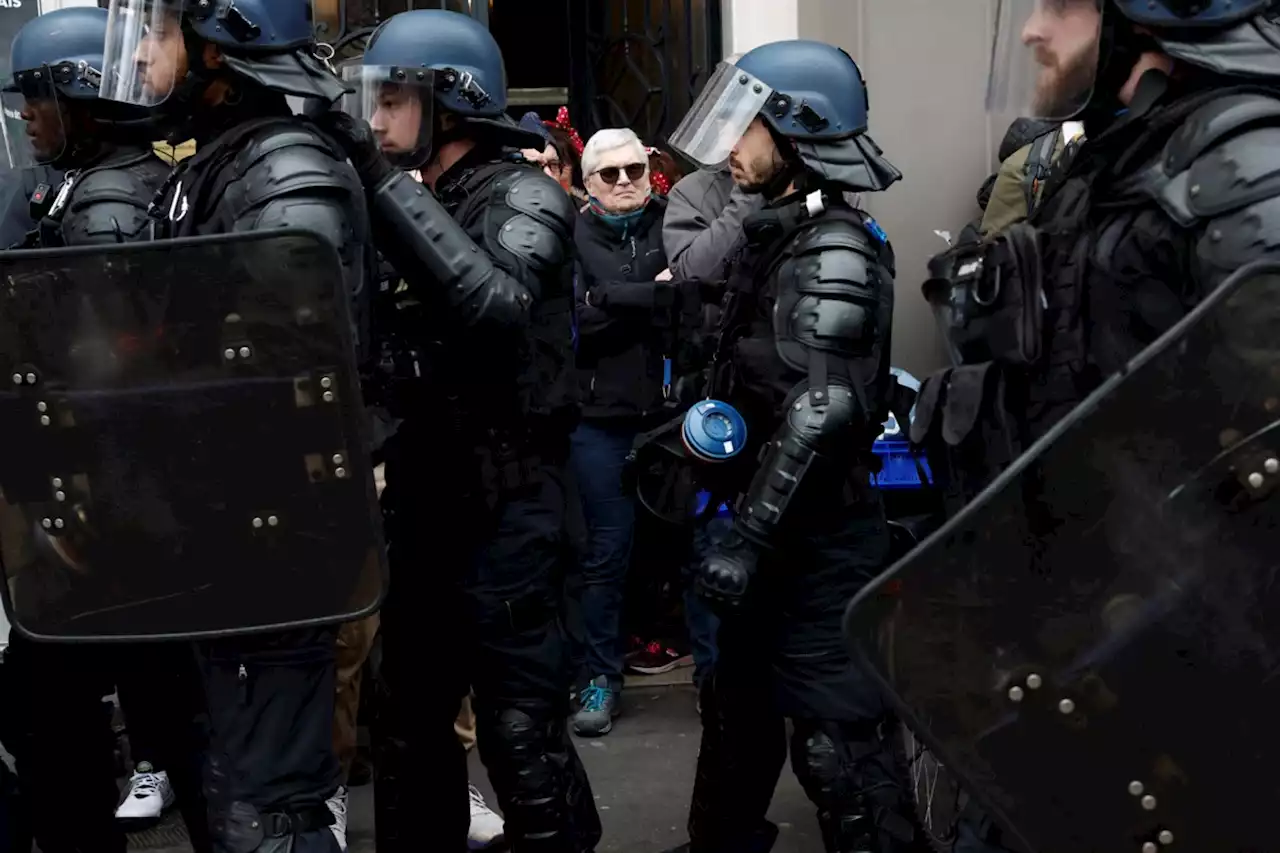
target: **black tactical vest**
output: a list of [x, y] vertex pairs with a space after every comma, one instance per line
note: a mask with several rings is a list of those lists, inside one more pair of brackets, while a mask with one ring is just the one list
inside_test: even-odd
[[[1062, 158], [1033, 217], [978, 245], [959, 246], [932, 259], [924, 292], [943, 326], [955, 365], [928, 378], [922, 387], [911, 439], [929, 449], [931, 463], [942, 471], [956, 497], [967, 499], [1086, 397], [1101, 381], [1159, 335], [1158, 322], [1145, 330], [1138, 318], [1152, 313], [1151, 307], [1121, 304], [1136, 297], [1177, 303], [1171, 287], [1143, 287], [1148, 282], [1173, 282], [1184, 276], [1187, 234], [1168, 219], [1141, 183], [1177, 128], [1210, 94], [1180, 99], [1129, 122], [1121, 121]], [[1170, 303], [1155, 310], [1176, 319], [1182, 306]]]
[[[748, 218], [744, 225], [746, 241], [730, 264], [716, 351], [713, 357], [711, 396], [734, 402], [748, 419], [754, 437], [763, 441], [780, 423], [787, 400], [797, 386], [796, 370], [786, 365], [776, 352], [774, 314], [778, 298], [778, 271], [792, 256], [802, 231], [839, 221], [854, 225], [879, 252], [878, 262], [892, 277], [893, 255], [882, 232], [868, 214], [841, 203], [833, 203], [814, 219], [801, 215], [805, 202], [801, 200], [780, 208], [768, 208]], [[896, 386], [890, 373], [891, 315], [877, 318], [884, 337], [879, 363], [854, 365], [858, 375], [849, 379], [860, 383], [872, 414], [866, 444], [868, 451], [889, 411], [889, 397]]]

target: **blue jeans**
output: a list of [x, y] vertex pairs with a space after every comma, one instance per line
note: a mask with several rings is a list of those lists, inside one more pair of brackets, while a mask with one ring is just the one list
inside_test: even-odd
[[716, 516], [706, 526], [697, 528], [694, 532], [692, 558], [686, 568], [684, 597], [685, 617], [695, 668], [694, 675], [695, 683], [700, 686], [705, 678], [714, 668], [718, 656], [717, 635], [720, 623], [719, 618], [702, 598], [696, 594], [695, 585], [696, 572], [701, 562], [732, 527], [733, 521], [730, 517]]
[[583, 681], [603, 675], [616, 687], [621, 685], [625, 650], [621, 627], [623, 598], [630, 558], [635, 515], [632, 499], [624, 493], [621, 478], [623, 465], [638, 432], [634, 426], [583, 421], [571, 437], [570, 464], [578, 486], [586, 528], [586, 543], [576, 569], [566, 584], [566, 619], [573, 648], [572, 657], [578, 668], [575, 679]]

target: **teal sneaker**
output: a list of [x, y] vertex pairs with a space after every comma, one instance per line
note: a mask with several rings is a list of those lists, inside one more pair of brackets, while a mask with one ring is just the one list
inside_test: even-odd
[[618, 692], [610, 686], [607, 677], [602, 675], [595, 678], [579, 692], [578, 698], [580, 703], [579, 710], [573, 715], [572, 722], [574, 732], [581, 737], [593, 737], [602, 736], [610, 732], [615, 718], [619, 715]]

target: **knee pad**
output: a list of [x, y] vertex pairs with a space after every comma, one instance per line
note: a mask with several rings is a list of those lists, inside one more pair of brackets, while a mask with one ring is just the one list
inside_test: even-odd
[[886, 852], [912, 849], [916, 835], [913, 813], [900, 782], [892, 752], [877, 734], [859, 727], [830, 722], [796, 721], [791, 747], [793, 769], [807, 795], [817, 808], [826, 849], [835, 853]]
[[478, 735], [478, 745], [508, 823], [508, 833], [517, 843], [526, 842], [531, 850], [558, 850], [565, 844], [567, 789], [565, 775], [568, 771], [563, 760], [565, 748], [557, 734], [564, 726], [556, 724], [556, 715], [548, 711], [507, 707], [482, 716], [485, 730]]

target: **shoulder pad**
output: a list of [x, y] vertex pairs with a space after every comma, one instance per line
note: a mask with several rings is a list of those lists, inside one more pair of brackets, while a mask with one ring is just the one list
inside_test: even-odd
[[549, 225], [572, 235], [576, 211], [568, 195], [558, 183], [540, 171], [522, 167], [517, 170], [506, 184], [505, 204], [513, 210], [532, 216]]
[[251, 137], [229, 168], [233, 174], [232, 181], [242, 184], [242, 203], [245, 209], [250, 209], [280, 196], [317, 189], [339, 189], [348, 193], [358, 181], [351, 166], [338, 156], [328, 142], [316, 131], [304, 124], [271, 126]]
[[75, 182], [68, 204], [69, 212], [88, 205], [110, 201], [136, 204], [143, 208], [148, 206], [154, 194], [172, 170], [158, 157], [150, 157], [138, 163], [118, 168], [103, 168], [89, 171]]
[[853, 223], [840, 220], [822, 220], [801, 231], [788, 254], [790, 258], [784, 264], [783, 277], [791, 280], [799, 292], [824, 292], [845, 291], [852, 287], [861, 290], [874, 288], [878, 283], [879, 276], [876, 266], [880, 248], [869, 234]]
[[859, 212], [862, 220], [860, 225], [847, 219], [831, 217], [820, 218], [811, 226], [800, 231], [789, 253], [793, 256], [806, 255], [821, 252], [852, 252], [863, 258], [883, 265], [892, 272], [894, 268], [894, 254], [886, 235], [875, 220], [863, 212]]
[[800, 229], [792, 246], [792, 254], [806, 254], [833, 249], [846, 249], [855, 251], [873, 258], [878, 255], [879, 247], [878, 243], [869, 230], [845, 219], [832, 217], [819, 217], [811, 225]]
[[1180, 226], [1189, 227], [1204, 218], [1216, 216], [1280, 194], [1280, 99], [1261, 93], [1250, 92], [1231, 95], [1211, 101], [1194, 111], [1170, 138], [1159, 162], [1152, 165], [1142, 179], [1143, 188]]
[[558, 183], [539, 171], [518, 166], [510, 176], [504, 176], [495, 183], [495, 194], [501, 193], [501, 205], [505, 210], [505, 217], [500, 214], [492, 220], [497, 228], [497, 243], [537, 273], [563, 265], [570, 257], [575, 213], [568, 195]]

